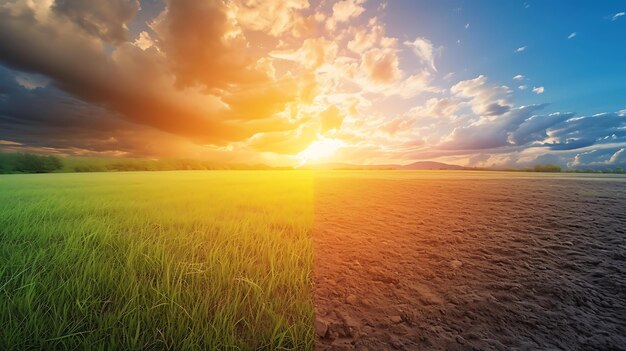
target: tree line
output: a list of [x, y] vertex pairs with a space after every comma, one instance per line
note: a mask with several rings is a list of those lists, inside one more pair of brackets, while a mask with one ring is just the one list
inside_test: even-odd
[[[60, 157], [51, 155], [45, 156], [26, 153], [0, 153], [0, 173], [38, 173], [61, 172], [104, 172], [127, 171], [161, 171], [184, 170], [255, 170], [278, 169], [293, 169], [289, 167], [272, 167], [262, 164], [253, 165], [220, 163], [203, 160], [183, 159], [164, 159], [160, 160], [129, 158], [68, 157]], [[623, 174], [624, 170], [620, 167], [610, 168], [562, 169], [559, 165], [547, 164], [540, 164], [528, 169], [506, 169], [510, 171], [589, 173], [604, 173]]]
[[63, 166], [61, 158], [52, 155], [46, 156], [42, 156], [25, 153], [0, 153], [0, 173], [47, 173], [60, 170]]
[[44, 156], [26, 153], [0, 153], [0, 173], [39, 173], [62, 172], [104, 172], [127, 171], [162, 171], [185, 170], [254, 170], [277, 169], [292, 169], [272, 167], [262, 164], [251, 165], [247, 164], [221, 163], [203, 160], [183, 159], [163, 159], [159, 160], [153, 159], [121, 158], [75, 157]]
[[609, 168], [611, 167], [601, 168], [581, 168], [569, 169], [563, 170], [560, 165], [548, 164], [541, 164], [537, 165], [527, 171], [540, 172], [551, 172], [584, 173], [595, 173], [618, 174], [623, 174], [624, 172], [622, 167]]

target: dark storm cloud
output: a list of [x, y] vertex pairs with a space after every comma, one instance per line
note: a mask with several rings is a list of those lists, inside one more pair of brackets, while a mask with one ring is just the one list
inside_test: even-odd
[[83, 102], [53, 87], [39, 88], [31, 90], [24, 88], [15, 81], [14, 72], [0, 66], [0, 139], [34, 147], [69, 148], [94, 148], [99, 140], [105, 140], [122, 130], [134, 129], [132, 125], [111, 115], [108, 111]]
[[128, 40], [128, 34], [127, 25], [135, 16], [139, 8], [139, 1], [135, 0], [56, 0], [53, 6], [53, 11], [61, 16], [65, 16], [90, 34], [97, 36], [107, 41], [117, 43], [123, 42]]
[[[127, 41], [126, 24], [137, 12], [137, 3], [133, 1], [83, 1], [57, 0], [49, 13], [30, 2], [14, 1], [0, 8], [0, 63], [19, 71], [38, 73], [50, 78], [52, 86], [79, 100], [109, 113], [112, 119], [122, 118], [130, 122], [186, 137], [199, 143], [221, 144], [247, 138], [258, 132], [287, 130], [297, 127], [274, 116], [296, 97], [295, 80], [273, 81], [263, 72], [250, 68], [254, 61], [245, 55], [245, 43], [239, 40], [225, 41], [224, 36], [234, 29], [228, 21], [223, 3], [219, 1], [202, 2], [185, 0], [170, 2], [153, 26], [158, 36], [153, 47], [143, 50]], [[25, 115], [36, 115], [34, 100], [39, 91], [28, 95], [13, 96], [4, 108], [11, 110], [11, 118], [21, 118]], [[89, 113], [85, 107], [77, 108], [61, 99], [51, 107], [61, 115], [62, 106], [69, 106], [68, 116], [80, 110]], [[40, 109], [38, 120], [50, 118], [51, 113]], [[111, 48], [104, 41], [110, 41], [115, 46]]]
[[101, 107], [84, 102], [54, 87], [28, 89], [15, 82], [15, 72], [0, 66], [0, 150], [21, 151], [44, 151], [51, 152], [55, 150], [68, 154], [108, 155], [129, 154], [140, 156], [154, 156], [163, 155], [162, 142], [154, 143], [158, 140], [171, 140], [175, 137], [125, 120], [118, 115]]

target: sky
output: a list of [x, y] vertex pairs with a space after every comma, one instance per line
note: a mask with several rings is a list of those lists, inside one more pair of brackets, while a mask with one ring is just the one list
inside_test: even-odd
[[342, 0], [338, 1], [262, 0], [0, 0], [0, 150], [82, 156], [210, 159], [217, 162], [264, 163], [277, 166], [332, 162], [360, 164], [401, 164], [429, 160], [481, 167], [523, 167], [549, 163], [571, 168], [625, 166], [626, 155], [626, 2], [609, 0], [600, 2], [536, 1]]

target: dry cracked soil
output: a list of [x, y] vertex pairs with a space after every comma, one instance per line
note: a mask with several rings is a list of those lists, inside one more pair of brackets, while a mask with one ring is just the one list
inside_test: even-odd
[[626, 350], [626, 183], [623, 178], [508, 176], [473, 174], [440, 175], [436, 172], [416, 175], [375, 173], [364, 176], [357, 172], [317, 176], [316, 184], [316, 219], [313, 237], [315, 250], [314, 281], [316, 350]]

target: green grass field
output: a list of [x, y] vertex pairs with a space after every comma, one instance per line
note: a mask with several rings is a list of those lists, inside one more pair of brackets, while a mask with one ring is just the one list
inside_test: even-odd
[[153, 349], [313, 349], [311, 279], [312, 262], [311, 231], [313, 216], [313, 186], [311, 173], [296, 171], [189, 171], [185, 172], [162, 172], [23, 175], [0, 176], [0, 330], [0, 349], [90, 349], [113, 350]]

